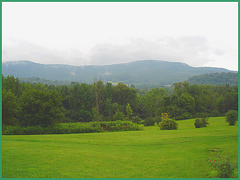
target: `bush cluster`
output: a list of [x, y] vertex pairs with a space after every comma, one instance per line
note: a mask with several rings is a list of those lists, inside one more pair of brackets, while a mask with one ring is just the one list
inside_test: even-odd
[[230, 123], [228, 124], [231, 125], [235, 125], [238, 120], [238, 112], [235, 110], [229, 110], [226, 115], [226, 122]]
[[98, 122], [91, 122], [91, 127], [96, 127], [103, 130], [104, 131], [124, 131], [135, 130], [139, 130], [141, 129], [137, 124], [130, 121], [121, 121], [117, 120], [119, 121]]
[[237, 163], [236, 162], [232, 162], [230, 158], [227, 156], [221, 155], [217, 154], [219, 155], [215, 155], [215, 156], [213, 159], [209, 159], [208, 162], [210, 166], [211, 167], [217, 170], [217, 178], [231, 178], [234, 172], [237, 167]]
[[85, 133], [102, 132], [103, 130], [96, 127], [91, 127], [90, 125], [81, 123], [63, 123], [53, 126], [44, 127], [38, 126], [29, 126], [25, 127], [17, 126], [5, 126], [3, 129], [3, 135], [27, 135], [46, 134], [61, 134], [80, 133]]
[[161, 121], [160, 125], [160, 129], [163, 130], [173, 130], [177, 129], [178, 125], [176, 121], [172, 119], [170, 119], [167, 113], [162, 113], [161, 116], [162, 123]]
[[102, 122], [82, 123], [61, 123], [54, 126], [43, 127], [39, 126], [29, 126], [25, 127], [17, 126], [4, 126], [3, 129], [3, 135], [25, 135], [46, 134], [60, 134], [81, 133], [92, 133], [96, 132], [113, 131], [123, 131], [134, 130], [138, 130], [142, 129], [136, 124], [128, 121], [116, 121], [112, 122]]
[[176, 121], [172, 119], [167, 119], [169, 120], [163, 120], [160, 124], [160, 129], [163, 130], [173, 130], [177, 129], [178, 124], [177, 123]]
[[207, 120], [209, 119], [207, 118], [197, 118], [196, 117], [195, 122], [194, 124], [196, 128], [198, 128], [205, 127], [209, 124]]

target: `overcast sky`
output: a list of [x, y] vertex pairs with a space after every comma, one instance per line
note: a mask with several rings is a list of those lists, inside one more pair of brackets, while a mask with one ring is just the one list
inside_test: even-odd
[[93, 65], [113, 64], [129, 62], [139, 60], [160, 60], [178, 62], [183, 62], [196, 67], [205, 66], [226, 68], [232, 70], [238, 70], [238, 6], [237, 2], [222, 3], [165, 3], [161, 2], [133, 3], [116, 2], [108, 3], [81, 3], [14, 3], [9, 3], [3, 2], [2, 22], [3, 50], [3, 61], [29, 60], [35, 62], [47, 64]]

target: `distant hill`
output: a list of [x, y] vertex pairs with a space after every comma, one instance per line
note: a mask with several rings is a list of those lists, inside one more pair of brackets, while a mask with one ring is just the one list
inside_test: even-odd
[[226, 73], [222, 72], [223, 73], [216, 73], [204, 74], [191, 77], [188, 80], [189, 83], [192, 84], [196, 83], [200, 85], [204, 84], [217, 85], [224, 85], [229, 84], [230, 86], [233, 85], [238, 85], [238, 73], [234, 72], [230, 72]]
[[19, 81], [22, 82], [28, 82], [32, 84], [35, 83], [40, 83], [50, 85], [56, 85], [54, 86], [59, 85], [70, 85], [71, 83], [70, 81], [66, 81], [54, 80], [47, 80], [43, 78], [35, 77], [32, 77], [28, 78], [19, 78]]
[[4, 62], [2, 65], [2, 72], [5, 76], [9, 75], [13, 75], [19, 78], [29, 78], [36, 77], [46, 79], [46, 80], [67, 82], [76, 81], [76, 82], [93, 83], [95, 77], [101, 77], [102, 82], [111, 82], [113, 83], [122, 82], [129, 85], [133, 84], [138, 88], [149, 88], [156, 87], [173, 84], [174, 82], [185, 81], [190, 77], [197, 75], [209, 73], [224, 72], [231, 72], [228, 70], [223, 68], [201, 67], [192, 67], [184, 63], [176, 62], [171, 62], [156, 60], [143, 60], [141, 61], [136, 61], [128, 63], [122, 64], [91, 66], [77, 66], [63, 65], [53, 64], [49, 65], [45, 64], [40, 64], [29, 61], [24, 61]]

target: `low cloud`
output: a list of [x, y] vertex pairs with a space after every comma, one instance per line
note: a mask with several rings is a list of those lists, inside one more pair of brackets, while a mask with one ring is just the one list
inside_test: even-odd
[[17, 43], [3, 44], [3, 61], [11, 61], [24, 60], [28, 60], [39, 63], [46, 64], [63, 64], [78, 65], [82, 65], [80, 64], [86, 60], [82, 58], [82, 55], [80, 51], [74, 50], [73, 49], [63, 50], [54, 49], [37, 45], [23, 41], [18, 41]]
[[201, 66], [210, 61], [212, 61], [208, 57], [211, 52], [211, 48], [210, 48], [206, 39], [202, 37], [189, 37], [177, 38], [163, 37], [165, 38], [160, 38], [153, 41], [149, 40], [141, 39], [132, 39], [129, 43], [125, 45], [103, 44], [96, 46], [92, 49], [90, 59], [92, 64], [108, 64], [123, 63], [136, 60], [160, 60], [176, 62], [183, 62], [193, 66]]
[[213, 48], [210, 46], [206, 38], [195, 36], [193, 37], [183, 37], [179, 38], [165, 37], [153, 40], [141, 39], [131, 39], [128, 43], [123, 45], [110, 44], [98, 44], [89, 51], [89, 54], [84, 54], [76, 49], [60, 50], [39, 46], [31, 43], [20, 41], [13, 41], [7, 44], [3, 44], [3, 61], [29, 60], [32, 61], [45, 64], [59, 64], [82, 65], [100, 65], [124, 63], [139, 60], [160, 60], [176, 62], [183, 62], [193, 66], [202, 66], [214, 61], [214, 60], [209, 57], [221, 56], [225, 54], [224, 50]]

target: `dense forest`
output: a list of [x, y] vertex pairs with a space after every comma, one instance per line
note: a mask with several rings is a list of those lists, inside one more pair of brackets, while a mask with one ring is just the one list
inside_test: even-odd
[[188, 82], [191, 84], [195, 84], [196, 83], [200, 85], [206, 84], [217, 85], [217, 86], [222, 85], [228, 84], [231, 85], [238, 85], [238, 73], [236, 72], [224, 72], [220, 73], [215, 73], [203, 74], [191, 77], [192, 78], [188, 78]]
[[[234, 85], [238, 85], [238, 73], [236, 72], [223, 72], [221, 73], [215, 73], [203, 74], [195, 76], [188, 78], [187, 82], [191, 83], [189, 84], [194, 84], [196, 83], [200, 85], [206, 84], [218, 86], [229, 84], [230, 86]], [[43, 78], [36, 77], [32, 77], [30, 78], [19, 78], [19, 81], [22, 82], [36, 83], [40, 83], [50, 85], [56, 85], [54, 86], [63, 85], [70, 85], [71, 81], [50, 80], [47, 80]], [[164, 85], [156, 84], [152, 83], [152, 85], [143, 84], [139, 87], [143, 87], [151, 89], [151, 88], [158, 87], [166, 87]], [[113, 83], [111, 84], [115, 84], [117, 83]]]
[[89, 84], [72, 82], [70, 85], [59, 85], [57, 86], [38, 83], [33, 84], [22, 82], [12, 76], [2, 77], [2, 83], [3, 125], [34, 126], [38, 125], [43, 127], [55, 124], [59, 122], [80, 122], [128, 120], [137, 123], [142, 123], [146, 124], [161, 121], [161, 113], [167, 113], [173, 119], [177, 120], [207, 116], [219, 116], [223, 115], [229, 110], [238, 110], [238, 86], [227, 86], [200, 85], [195, 84], [191, 85], [187, 82], [182, 82], [174, 83], [172, 90], [157, 87], [150, 90], [142, 90], [136, 89], [133, 85], [129, 87], [121, 82], [116, 85], [109, 83], [104, 84], [102, 81], [97, 81], [93, 84]]

